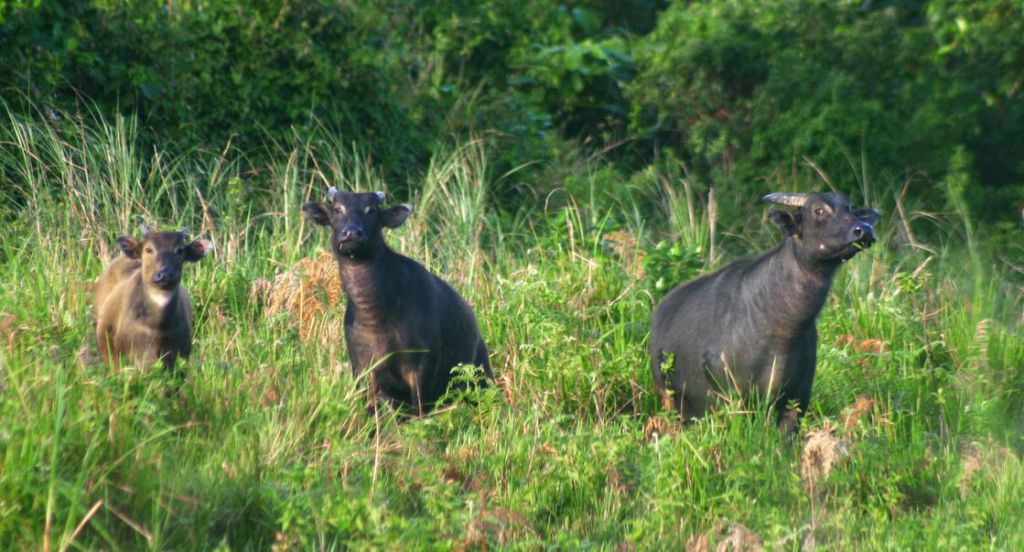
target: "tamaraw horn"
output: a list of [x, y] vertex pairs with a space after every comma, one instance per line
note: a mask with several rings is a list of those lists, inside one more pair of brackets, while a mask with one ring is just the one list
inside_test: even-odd
[[771, 203], [796, 207], [803, 207], [807, 201], [807, 194], [803, 193], [772, 193], [762, 197], [762, 200]]

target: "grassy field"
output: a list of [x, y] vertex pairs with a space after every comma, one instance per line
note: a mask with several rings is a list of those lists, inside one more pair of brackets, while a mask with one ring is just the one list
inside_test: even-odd
[[[789, 441], [773, 428], [763, 408], [733, 400], [723, 411], [683, 429], [657, 405], [645, 352], [651, 308], [668, 285], [777, 241], [754, 197], [700, 200], [677, 181], [637, 192], [635, 201], [600, 202], [597, 183], [589, 194], [552, 193], [541, 209], [509, 214], [488, 210], [488, 191], [504, 177], [487, 170], [487, 144], [472, 142], [436, 155], [428, 173], [414, 185], [414, 216], [388, 240], [450, 281], [476, 309], [500, 385], [431, 416], [407, 422], [371, 417], [349, 367], [338, 325], [343, 310], [326, 250], [327, 237], [301, 218], [301, 202], [324, 195], [327, 183], [362, 190], [385, 188], [369, 162], [344, 144], [312, 142], [281, 150], [261, 171], [247, 173], [215, 151], [172, 157], [137, 149], [131, 120], [93, 121], [66, 135], [43, 124], [8, 118], [0, 126], [0, 220], [0, 549], [273, 549], [605, 549], [609, 550], [1024, 549], [1024, 340], [1021, 336], [1021, 289], [1013, 284], [1013, 268], [980, 248], [978, 231], [956, 214], [920, 213], [867, 185], [853, 195], [883, 210], [882, 242], [843, 267], [821, 317], [818, 376], [800, 437]], [[126, 370], [118, 375], [87, 358], [94, 349], [90, 285], [116, 251], [113, 240], [144, 222], [164, 228], [185, 226], [216, 244], [216, 253], [187, 269], [185, 283], [197, 304], [197, 351], [176, 394], [159, 370]], [[714, 220], [717, 204], [729, 202], [747, 214], [743, 222]]]

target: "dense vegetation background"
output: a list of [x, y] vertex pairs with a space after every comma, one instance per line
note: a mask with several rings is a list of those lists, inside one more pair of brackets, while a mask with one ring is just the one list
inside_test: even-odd
[[[0, 0], [0, 478], [0, 548], [388, 548], [677, 548], [1023, 548], [1024, 363], [1021, 222], [1024, 182], [1024, 5], [1015, 1], [521, 1], [54, 1]], [[844, 267], [822, 317], [819, 375], [803, 435], [794, 443], [768, 429], [764, 409], [735, 400], [721, 413], [683, 430], [655, 404], [645, 352], [651, 306], [673, 285], [775, 242], [757, 199], [766, 192], [831, 189], [884, 212], [879, 244]], [[337, 333], [341, 302], [323, 240], [299, 216], [301, 202], [322, 195], [328, 183], [410, 199], [417, 213], [390, 241], [452, 282], [476, 308], [500, 385], [451, 410], [409, 423], [369, 418]], [[172, 394], [159, 371], [111, 373], [91, 362], [91, 282], [114, 253], [112, 240], [142, 222], [191, 228], [217, 244], [216, 255], [190, 268], [185, 280], [197, 302], [197, 356], [181, 389]]]
[[21, 111], [31, 107], [54, 119], [74, 119], [86, 110], [139, 116], [142, 139], [162, 150], [200, 148], [233, 156], [263, 154], [269, 142], [291, 143], [311, 133], [325, 133], [359, 147], [399, 187], [422, 175], [431, 153], [454, 138], [490, 133], [502, 142], [494, 167], [498, 172], [531, 164], [495, 194], [505, 208], [520, 208], [527, 189], [535, 198], [569, 182], [551, 163], [573, 153], [599, 154], [609, 162], [608, 188], [627, 181], [652, 164], [674, 169], [681, 162], [700, 191], [713, 185], [748, 198], [810, 172], [809, 159], [843, 189], [855, 189], [869, 180], [889, 194], [911, 181], [908, 195], [932, 199], [930, 207], [940, 210], [959, 200], [932, 191], [947, 178], [980, 219], [1019, 221], [1024, 195], [1024, 50], [1021, 3], [1010, 0], [701, 2], [644, 0], [575, 2], [460, 0], [421, 3], [386, 0], [330, 2], [254, 1], [230, 2], [69, 2], [0, 2], [0, 79], [9, 102]]

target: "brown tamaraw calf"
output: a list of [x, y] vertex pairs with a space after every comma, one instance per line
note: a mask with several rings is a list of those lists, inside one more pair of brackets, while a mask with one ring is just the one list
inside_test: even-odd
[[654, 310], [650, 346], [653, 377], [658, 394], [687, 420], [702, 416], [714, 407], [723, 393], [733, 388], [745, 395], [755, 391], [778, 406], [779, 427], [791, 434], [798, 428], [799, 416], [807, 411], [815, 372], [817, 339], [816, 322], [838, 267], [875, 242], [873, 226], [880, 214], [872, 208], [855, 210], [842, 193], [773, 193], [762, 199], [796, 209], [773, 211], [768, 217], [787, 234], [779, 246], [755, 259], [740, 261], [677, 287], [662, 299]]
[[112, 262], [96, 282], [94, 306], [97, 346], [100, 358], [119, 371], [123, 359], [144, 367], [160, 361], [171, 374], [178, 358], [188, 359], [192, 350], [193, 328], [193, 311], [190, 296], [181, 284], [183, 263], [199, 261], [213, 248], [211, 242], [204, 240], [188, 241], [188, 230], [165, 232], [151, 231], [143, 227], [141, 240], [126, 235], [115, 239], [123, 254]]
[[371, 368], [370, 380], [371, 396], [382, 395], [398, 406], [409, 406], [420, 415], [432, 409], [451, 384], [454, 367], [463, 364], [481, 367], [484, 375], [478, 382], [483, 385], [493, 378], [486, 348], [471, 307], [451, 286], [415, 261], [390, 249], [384, 239], [382, 229], [400, 227], [411, 213], [411, 207], [405, 203], [384, 209], [384, 193], [342, 193], [331, 186], [328, 203], [308, 202], [301, 208], [314, 223], [330, 227], [332, 236], [331, 248], [337, 261], [341, 283], [348, 300], [344, 321], [345, 339], [354, 374], [358, 375]]

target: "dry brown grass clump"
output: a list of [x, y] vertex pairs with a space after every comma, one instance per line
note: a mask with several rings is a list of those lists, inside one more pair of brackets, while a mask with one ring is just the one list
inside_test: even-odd
[[828, 477], [836, 463], [847, 454], [848, 450], [847, 444], [834, 435], [835, 427], [829, 423], [822, 427], [808, 433], [808, 438], [802, 453], [801, 462], [801, 475], [807, 484], [809, 489], [813, 491], [821, 481]]
[[634, 235], [625, 231], [613, 231], [603, 235], [602, 240], [606, 246], [618, 255], [624, 262], [627, 272], [638, 278], [642, 277], [644, 273], [643, 267], [644, 253], [639, 247], [640, 243], [638, 238]]
[[489, 542], [493, 542], [501, 546], [505, 546], [528, 537], [535, 536], [535, 532], [530, 525], [529, 520], [524, 514], [515, 510], [504, 508], [485, 509], [482, 503], [480, 515], [468, 524], [463, 542], [456, 545], [455, 550], [486, 550]]
[[964, 446], [961, 455], [962, 472], [958, 485], [961, 497], [966, 498], [979, 479], [998, 477], [998, 474], [1007, 468], [1007, 464], [1016, 467], [1021, 461], [1013, 450], [989, 437], [984, 443], [976, 441], [971, 442]]
[[886, 403], [865, 395], [856, 398], [854, 402], [844, 408], [840, 417], [843, 438], [849, 443], [854, 442], [871, 432], [885, 431], [893, 425], [892, 414], [888, 409]]
[[966, 498], [970, 490], [971, 483], [976, 473], [982, 469], [982, 456], [981, 447], [979, 443], [974, 442], [969, 444], [962, 453], [962, 474], [957, 486], [960, 492], [961, 498]]
[[288, 270], [270, 279], [259, 279], [253, 282], [250, 291], [250, 297], [263, 308], [264, 315], [269, 318], [286, 313], [291, 323], [297, 325], [301, 340], [314, 339], [325, 345], [338, 344], [342, 333], [343, 320], [341, 316], [326, 316], [326, 313], [341, 303], [342, 291], [336, 261], [330, 253], [324, 253], [314, 258], [304, 258]]
[[664, 416], [657, 415], [649, 418], [644, 428], [644, 436], [646, 442], [656, 441], [672, 434], [681, 428], [681, 423], [674, 423]]
[[989, 360], [989, 345], [990, 337], [993, 332], [993, 322], [989, 319], [982, 319], [976, 326], [970, 351], [969, 362], [970, 366], [976, 369], [987, 368]]
[[[708, 532], [691, 536], [687, 541], [685, 548], [686, 552], [744, 552], [760, 552], [764, 550], [763, 539], [740, 523], [727, 524], [722, 522], [717, 524]], [[711, 549], [711, 543], [717, 540], [717, 545]]]
[[16, 327], [16, 318], [13, 314], [6, 312], [0, 312], [0, 337], [2, 341], [6, 343], [8, 351], [13, 351], [19, 333]]
[[492, 487], [493, 483], [485, 473], [477, 471], [470, 473], [466, 473], [453, 465], [447, 465], [441, 472], [442, 481], [450, 485], [459, 485], [464, 492], [479, 492], [484, 489]]
[[520, 513], [510, 510], [495, 510], [488, 512], [486, 516], [473, 520], [467, 528], [464, 548], [457, 548], [462, 550], [477, 549], [483, 549], [489, 540], [494, 540], [500, 545], [505, 546], [515, 541], [520, 540], [532, 534], [532, 530], [529, 526], [525, 517]]
[[857, 339], [854, 335], [846, 334], [838, 337], [835, 342], [835, 346], [839, 348], [848, 348], [859, 354], [880, 354], [890, 350], [888, 344], [881, 340], [876, 338], [866, 339]]
[[843, 426], [844, 432], [848, 432], [857, 427], [861, 419], [871, 413], [875, 405], [875, 401], [869, 397], [863, 395], [858, 397], [853, 404], [844, 409], [843, 416]]

